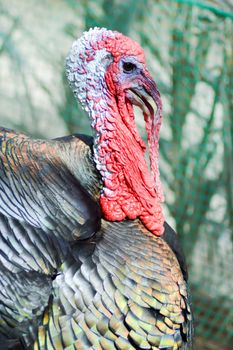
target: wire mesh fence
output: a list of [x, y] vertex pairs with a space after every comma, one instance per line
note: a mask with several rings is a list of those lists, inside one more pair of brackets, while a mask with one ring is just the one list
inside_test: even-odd
[[[110, 29], [116, 29], [140, 41], [146, 52], [148, 64], [162, 94], [164, 109], [164, 116], [160, 146], [160, 166], [166, 201], [164, 209], [170, 223], [176, 228], [182, 243], [189, 266], [190, 284], [193, 297], [193, 306], [198, 349], [230, 349], [233, 341], [233, 280], [232, 276], [233, 256], [233, 4], [229, 1], [161, 0], [130, 1], [108, 0], [85, 1], [67, 0], [57, 2], [55, 6], [52, 1], [43, 1], [43, 11], [48, 11], [48, 20], [44, 22], [45, 31], [50, 22], [56, 6], [56, 13], [62, 13], [60, 20], [63, 24], [56, 31], [56, 35], [61, 35], [69, 44], [84, 30], [94, 26], [104, 26]], [[89, 132], [89, 121], [77, 105], [65, 81], [59, 81], [61, 89], [56, 91], [48, 84], [35, 74], [33, 60], [30, 68], [26, 64], [26, 58], [21, 53], [18, 39], [20, 32], [27, 44], [37, 53], [36, 64], [40, 58], [47, 64], [46, 70], [51, 72], [55, 68], [57, 81], [63, 70], [63, 60], [66, 50], [57, 59], [47, 43], [40, 47], [36, 35], [31, 32], [26, 20], [24, 11], [12, 10], [7, 1], [2, 1], [1, 16], [5, 21], [0, 34], [0, 63], [17, 69], [5, 73], [9, 78], [9, 84], [0, 84], [0, 97], [2, 104], [6, 103], [6, 87], [11, 92], [7, 97], [10, 101], [14, 100], [14, 112], [22, 115], [17, 124], [7, 120], [1, 110], [0, 121], [4, 120], [4, 126], [13, 126], [40, 137], [44, 129], [40, 127], [40, 116], [42, 112], [37, 103], [40, 93], [47, 102], [49, 111], [55, 114], [67, 133], [78, 132]], [[11, 80], [11, 74], [18, 80], [17, 90]], [[34, 20], [40, 27], [42, 19], [37, 15]], [[20, 87], [22, 91], [18, 100], [17, 97]], [[49, 126], [50, 116], [44, 123]], [[61, 47], [56, 47], [57, 54]], [[25, 1], [24, 10], [28, 6]], [[37, 95], [32, 94], [37, 89]], [[23, 97], [25, 104], [21, 103]], [[53, 136], [58, 136], [55, 131]]]
[[[225, 344], [231, 344], [233, 339], [232, 296], [233, 281], [232, 276], [232, 228], [233, 173], [232, 152], [233, 131], [232, 88], [232, 37], [232, 15], [214, 10], [207, 3], [197, 2], [200, 6], [190, 5], [191, 2], [180, 1], [173, 4], [157, 3], [151, 28], [154, 24], [153, 41], [160, 55], [154, 55], [161, 69], [155, 68], [155, 72], [163, 72], [159, 77], [161, 89], [168, 108], [165, 114], [165, 124], [163, 137], [161, 141], [162, 173], [167, 191], [167, 205], [170, 213], [175, 220], [177, 231], [180, 235], [188, 260], [193, 300], [193, 306], [196, 323], [196, 334], [218, 344], [219, 350]], [[158, 28], [159, 18], [161, 18], [158, 32]]]

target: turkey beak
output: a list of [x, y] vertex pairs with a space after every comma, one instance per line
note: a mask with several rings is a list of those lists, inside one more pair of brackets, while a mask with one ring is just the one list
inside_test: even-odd
[[[155, 114], [155, 109], [153, 109], [153, 113], [150, 113], [152, 118], [155, 119], [155, 122], [161, 118], [162, 108], [162, 103], [160, 94], [157, 88], [157, 86], [153, 79], [149, 76], [145, 76], [144, 85], [144, 89], [148, 97], [149, 95], [150, 99], [151, 97], [153, 102], [152, 107], [155, 102], [156, 108], [156, 112]], [[150, 105], [150, 101], [146, 101], [149, 103]]]
[[148, 118], [151, 118], [151, 121], [154, 126], [161, 118], [162, 112], [162, 103], [159, 91], [158, 90], [156, 84], [149, 74], [144, 75], [140, 85], [135, 86], [129, 89], [130, 94], [128, 94], [128, 97], [134, 105], [138, 106], [142, 110], [146, 123], [148, 120]]

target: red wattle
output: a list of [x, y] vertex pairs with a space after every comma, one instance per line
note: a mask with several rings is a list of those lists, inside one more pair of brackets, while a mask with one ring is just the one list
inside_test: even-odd
[[[107, 132], [101, 135], [101, 140], [104, 145], [100, 150], [101, 159], [105, 159], [105, 164], [109, 174], [104, 179], [104, 189], [100, 199], [103, 216], [110, 221], [122, 220], [126, 218], [133, 219], [139, 217], [148, 230], [159, 236], [163, 234], [163, 227], [164, 219], [158, 196], [156, 192], [154, 180], [151, 175], [147, 166], [145, 158], [145, 146], [136, 128], [135, 121], [130, 115], [133, 114], [132, 106], [124, 103], [120, 99], [125, 99], [124, 93], [119, 97], [118, 91], [118, 108], [114, 108], [111, 115], [114, 120], [109, 129], [109, 122], [106, 120], [105, 127]], [[114, 133], [114, 138], [108, 138], [108, 131]], [[110, 102], [111, 106], [114, 104], [114, 100]], [[130, 129], [129, 126], [128, 120], [130, 120]], [[106, 145], [103, 141], [107, 141]]]
[[[93, 119], [92, 125], [96, 132], [94, 148], [94, 158], [103, 180], [103, 188], [100, 200], [103, 215], [106, 219], [111, 221], [140, 218], [147, 229], [158, 236], [162, 234], [164, 219], [160, 203], [162, 193], [159, 184], [158, 159], [158, 133], [160, 124], [155, 120], [151, 120], [147, 123], [148, 139], [150, 154], [152, 177], [146, 164], [145, 155], [146, 147], [137, 130], [132, 106], [130, 101], [126, 99], [125, 92], [127, 88], [121, 80], [119, 60], [123, 57], [129, 56], [134, 57], [145, 67], [145, 55], [139, 44], [116, 32], [113, 40], [112, 35], [103, 34], [99, 41], [91, 41], [85, 51], [86, 61], [91, 61], [97, 51], [103, 49], [110, 53], [112, 61], [108, 67], [99, 87], [100, 96], [95, 91], [86, 98], [90, 105], [90, 114]], [[101, 73], [96, 70], [93, 77], [97, 79], [95, 83], [100, 84], [99, 77]], [[90, 75], [88, 82], [95, 88]], [[82, 67], [85, 71], [85, 61]]]

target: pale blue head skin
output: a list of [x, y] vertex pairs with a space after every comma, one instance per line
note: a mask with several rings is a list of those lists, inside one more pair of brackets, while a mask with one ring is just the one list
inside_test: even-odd
[[[74, 42], [66, 59], [66, 67], [67, 77], [73, 91], [83, 107], [91, 115], [93, 111], [93, 102], [87, 98], [88, 93], [93, 96], [97, 95], [104, 90], [107, 92], [106, 84], [104, 78], [105, 73], [107, 68], [112, 61], [113, 60], [111, 55], [105, 48], [101, 49], [95, 49], [95, 43], [102, 41], [105, 35], [114, 39], [115, 33], [104, 28], [95, 28], [83, 33], [82, 37]], [[94, 59], [88, 61], [88, 57], [94, 57]]]

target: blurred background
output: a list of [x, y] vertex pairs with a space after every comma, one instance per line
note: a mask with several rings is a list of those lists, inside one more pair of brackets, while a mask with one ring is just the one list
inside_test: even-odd
[[[164, 115], [160, 146], [160, 166], [166, 201], [164, 208], [167, 220], [177, 231], [183, 246], [188, 263], [195, 321], [197, 350], [219, 350], [232, 349], [233, 339], [233, 74], [233, 0], [198, 1], [192, 0], [128, 0], [91, 0], [87, 1], [69, 0], [19, 0], [0, 0], [0, 125], [22, 131], [39, 138], [52, 138], [76, 132], [91, 134], [88, 117], [79, 109], [67, 84], [64, 73], [64, 60], [74, 38], [79, 37], [84, 30], [94, 26], [102, 26], [118, 30], [140, 42], [146, 53], [149, 68], [162, 94], [164, 109]], [[144, 126], [138, 122], [143, 134]]]

